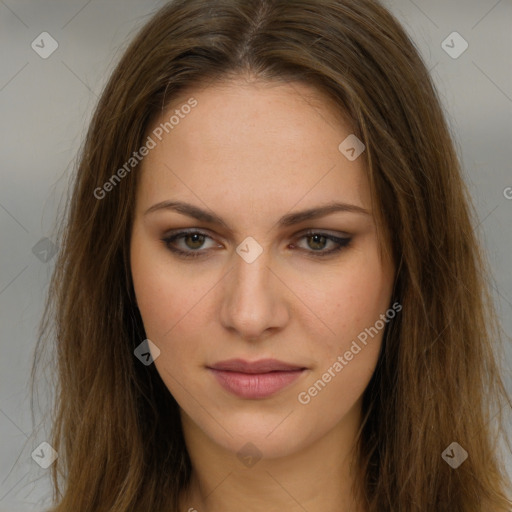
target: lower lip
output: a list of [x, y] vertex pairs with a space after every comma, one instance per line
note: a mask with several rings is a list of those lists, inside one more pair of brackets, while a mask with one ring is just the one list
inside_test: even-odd
[[223, 388], [241, 398], [252, 399], [259, 399], [266, 398], [276, 393], [289, 385], [296, 380], [303, 374], [305, 370], [284, 371], [280, 371], [258, 374], [249, 374], [230, 371], [217, 370], [209, 368]]

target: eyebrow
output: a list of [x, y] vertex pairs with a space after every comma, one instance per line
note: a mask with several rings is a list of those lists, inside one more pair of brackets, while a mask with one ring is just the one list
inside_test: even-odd
[[[320, 206], [297, 212], [290, 213], [283, 216], [279, 219], [278, 224], [281, 227], [286, 227], [326, 216], [333, 213], [340, 212], [345, 212], [366, 215], [371, 215], [369, 211], [360, 206], [341, 202], [333, 202]], [[171, 210], [207, 223], [227, 226], [224, 220], [213, 212], [209, 212], [191, 204], [179, 201], [163, 201], [152, 206], [143, 213], [146, 215], [158, 211]]]

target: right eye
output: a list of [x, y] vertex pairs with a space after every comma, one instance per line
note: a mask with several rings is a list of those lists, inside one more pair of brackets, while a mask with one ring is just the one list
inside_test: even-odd
[[[199, 250], [205, 242], [205, 239], [212, 239], [208, 235], [202, 232], [193, 230], [195, 231], [183, 231], [173, 234], [162, 239], [167, 248], [172, 252], [183, 258], [197, 258], [206, 255], [206, 250], [200, 251]], [[186, 247], [177, 247], [176, 241], [181, 241], [185, 243]]]

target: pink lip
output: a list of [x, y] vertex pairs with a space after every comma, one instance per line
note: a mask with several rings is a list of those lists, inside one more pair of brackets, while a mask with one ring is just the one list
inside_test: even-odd
[[268, 397], [289, 385], [303, 374], [306, 368], [271, 359], [266, 359], [254, 362], [250, 362], [239, 359], [235, 359], [215, 364], [207, 368], [213, 373], [217, 380], [223, 388], [242, 398], [253, 399], [259, 399]]

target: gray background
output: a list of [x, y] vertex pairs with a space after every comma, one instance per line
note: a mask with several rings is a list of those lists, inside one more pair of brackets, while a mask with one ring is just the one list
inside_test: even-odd
[[[0, 512], [43, 510], [50, 493], [48, 470], [41, 469], [31, 458], [32, 451], [46, 439], [44, 430], [33, 428], [30, 413], [28, 379], [37, 330], [54, 258], [46, 262], [44, 253], [32, 250], [42, 238], [54, 239], [54, 222], [58, 206], [62, 204], [76, 153], [83, 138], [95, 104], [108, 76], [136, 28], [140, 27], [163, 2], [155, 0], [88, 0], [0, 0], [0, 146], [1, 150], [0, 225], [2, 238], [0, 257]], [[485, 244], [494, 274], [493, 289], [506, 333], [512, 334], [512, 278], [510, 270], [512, 203], [512, 150], [512, 0], [427, 0], [387, 0], [386, 4], [402, 22], [418, 46], [436, 82], [451, 126], [479, 216], [478, 232]], [[31, 43], [45, 30], [58, 42], [58, 48], [48, 59], [43, 59], [31, 48]], [[470, 44], [468, 50], [455, 60], [440, 45], [455, 30]], [[508, 369], [512, 360], [512, 349], [507, 341], [507, 359], [503, 364]], [[507, 384], [512, 393], [511, 373], [506, 371]]]

